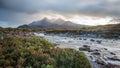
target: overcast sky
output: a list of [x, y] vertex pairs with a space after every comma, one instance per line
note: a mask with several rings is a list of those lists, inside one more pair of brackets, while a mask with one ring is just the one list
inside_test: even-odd
[[120, 0], [0, 0], [0, 26], [5, 27], [16, 27], [22, 24], [28, 24], [34, 21], [40, 20], [41, 19], [45, 17], [46, 17], [50, 19], [56, 18], [54, 19], [60, 18], [66, 20], [72, 21], [72, 22], [81, 24], [90, 25], [102, 25], [110, 23], [119, 23], [120, 19]]

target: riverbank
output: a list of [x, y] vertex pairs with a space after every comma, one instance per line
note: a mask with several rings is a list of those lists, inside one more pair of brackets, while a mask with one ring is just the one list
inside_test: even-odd
[[0, 40], [0, 68], [91, 68], [90, 64], [86, 57], [84, 53], [80, 52], [70, 48], [64, 48], [66, 49], [59, 48], [57, 47], [56, 49], [55, 45], [40, 37], [36, 37], [33, 32], [18, 32], [10, 31], [12, 32], [2, 33], [0, 36], [1, 37]]
[[[47, 34], [47, 35], [40, 34], [42, 37], [58, 45], [57, 46], [57, 47], [64, 48], [74, 48], [72, 49], [83, 51], [87, 56], [91, 63], [93, 67], [94, 68], [119, 68], [120, 66], [120, 60], [119, 62], [120, 56], [120, 46], [119, 44], [120, 40], [112, 39], [95, 38], [79, 37], [65, 37], [61, 35], [60, 36], [58, 35], [51, 35]], [[94, 65], [97, 63], [99, 65]], [[88, 47], [90, 48], [85, 48]], [[39, 34], [38, 35], [39, 37]]]

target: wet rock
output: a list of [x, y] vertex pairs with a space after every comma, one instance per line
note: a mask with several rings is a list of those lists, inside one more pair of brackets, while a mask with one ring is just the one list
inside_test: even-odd
[[106, 48], [104, 48], [104, 50], [109, 50]]
[[108, 59], [116, 61], [120, 61], [120, 58], [119, 58], [116, 56], [112, 57], [108, 57]]
[[99, 44], [101, 44], [102, 41], [100, 40], [95, 41]]
[[89, 48], [91, 47], [87, 45], [83, 45], [83, 47], [88, 48]]
[[79, 38], [79, 40], [82, 40], [82, 38]]
[[94, 42], [95, 40], [94, 39], [90, 39], [90, 41]]
[[101, 50], [96, 49], [92, 50], [95, 51], [97, 52]]
[[100, 55], [98, 56], [102, 55], [97, 51], [96, 51], [91, 54], [96, 55]]
[[97, 52], [101, 50], [96, 49], [92, 50], [91, 48], [90, 52]]
[[89, 58], [93, 60], [93, 57], [92, 56], [88, 56], [91, 57]]
[[120, 68], [120, 65], [117, 65], [109, 63], [104, 67], [107, 68]]
[[89, 51], [87, 52], [91, 51], [90, 46], [86, 45], [83, 45], [83, 47], [80, 47], [79, 50], [82, 51]]
[[100, 58], [98, 58], [98, 60], [97, 58], [95, 62], [101, 65], [107, 65], [107, 63], [105, 62], [106, 61]]
[[82, 47], [78, 49], [81, 51], [90, 51], [90, 48], [84, 48]]
[[115, 53], [111, 52], [109, 53], [112, 55], [117, 55]]

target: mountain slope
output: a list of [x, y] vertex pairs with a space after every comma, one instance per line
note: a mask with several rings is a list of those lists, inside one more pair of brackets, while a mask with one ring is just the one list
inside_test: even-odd
[[61, 19], [53, 20], [55, 19], [50, 20], [50, 19], [45, 18], [43, 19], [42, 20], [33, 22], [27, 25], [19, 26], [19, 28], [31, 27], [32, 28], [79, 28], [85, 25], [76, 24], [69, 21], [65, 21]]

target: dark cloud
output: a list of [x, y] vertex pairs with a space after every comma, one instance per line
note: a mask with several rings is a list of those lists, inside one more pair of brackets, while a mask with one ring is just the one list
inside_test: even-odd
[[23, 19], [27, 19], [30, 17], [28, 16], [32, 14], [39, 13], [49, 11], [53, 11], [64, 14], [82, 14], [86, 15], [101, 16], [108, 16], [119, 17], [120, 15], [120, 0], [0, 0], [0, 21], [3, 21], [14, 22], [14, 23], [18, 21], [22, 22], [24, 21], [29, 22]]
[[0, 7], [3, 8], [8, 9], [14, 11], [22, 12], [31, 13], [35, 13], [37, 12], [50, 10], [54, 11], [70, 13], [77, 13], [75, 12], [80, 13], [93, 14], [97, 13], [95, 14], [101, 14], [105, 15], [103, 14], [110, 15], [119, 15], [120, 13], [120, 0], [61, 0], [63, 1], [59, 0], [0, 0], [0, 5], [1, 3]]
[[0, 9], [0, 25], [2, 26], [4, 24], [10, 26], [16, 26], [26, 23], [31, 22], [30, 17], [31, 16], [24, 13], [20, 13], [9, 10], [4, 9]]

